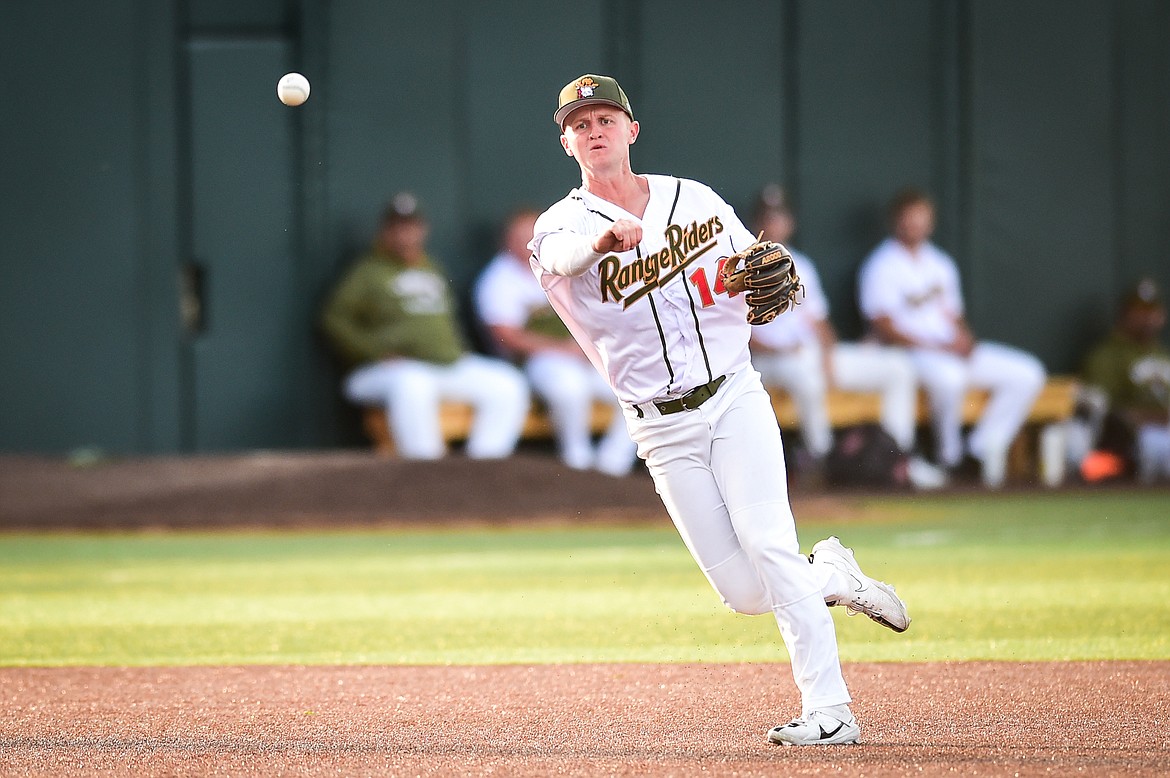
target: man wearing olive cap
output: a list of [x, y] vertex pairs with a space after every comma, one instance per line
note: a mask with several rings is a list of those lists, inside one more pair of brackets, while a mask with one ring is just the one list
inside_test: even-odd
[[834, 536], [815, 545], [808, 557], [801, 555], [788, 497], [781, 436], [770, 400], [749, 360], [747, 310], [743, 296], [730, 296], [717, 280], [725, 258], [755, 242], [731, 207], [703, 183], [669, 176], [633, 173], [629, 153], [641, 132], [626, 94], [612, 77], [586, 73], [561, 89], [554, 117], [564, 152], [578, 163], [582, 183], [541, 215], [534, 228], [532, 266], [551, 303], [619, 399], [631, 436], [682, 539], [725, 605], [744, 614], [774, 614], [792, 660], [792, 671], [802, 696], [801, 716], [768, 732], [770, 741], [792, 745], [855, 743], [860, 731], [841, 672], [833, 623], [827, 605], [843, 605], [901, 633], [911, 620], [892, 587], [864, 576], [850, 552]]

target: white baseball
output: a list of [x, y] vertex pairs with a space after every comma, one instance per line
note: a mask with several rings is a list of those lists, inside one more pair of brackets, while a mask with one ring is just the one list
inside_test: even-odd
[[289, 106], [298, 106], [302, 104], [308, 99], [310, 92], [310, 84], [306, 77], [294, 71], [281, 77], [277, 86], [277, 95], [281, 102]]

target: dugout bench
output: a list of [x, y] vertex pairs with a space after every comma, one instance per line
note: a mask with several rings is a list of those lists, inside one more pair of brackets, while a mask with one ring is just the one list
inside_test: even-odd
[[[1008, 460], [1008, 476], [1014, 479], [1038, 478], [1038, 433], [1043, 427], [1069, 419], [1075, 410], [1078, 381], [1070, 376], [1054, 376], [1049, 378], [1033, 406], [1023, 430], [1011, 447]], [[880, 397], [874, 393], [860, 393], [832, 390], [828, 394], [828, 408], [831, 424], [835, 429], [878, 422], [880, 415]], [[471, 406], [449, 402], [442, 405], [440, 422], [443, 435], [449, 443], [463, 442], [467, 438], [473, 418]], [[388, 430], [386, 415], [381, 407], [370, 407], [363, 411], [363, 429], [379, 455], [394, 457], [394, 446]], [[539, 403], [534, 403], [523, 428], [522, 439], [530, 441], [552, 440], [553, 432], [549, 418]], [[770, 392], [777, 417], [782, 429], [799, 429], [795, 405], [787, 393], [775, 389]], [[964, 403], [964, 423], [971, 424], [980, 416], [988, 400], [987, 392], [970, 391]], [[598, 435], [608, 427], [614, 410], [609, 404], [595, 403], [591, 428]], [[928, 424], [929, 412], [924, 395], [919, 394], [918, 419], [920, 425]]]

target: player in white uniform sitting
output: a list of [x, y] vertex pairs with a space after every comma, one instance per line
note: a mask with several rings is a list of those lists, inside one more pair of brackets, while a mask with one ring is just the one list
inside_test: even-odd
[[[830, 386], [853, 392], [871, 392], [881, 394], [880, 424], [904, 453], [912, 453], [915, 443], [918, 386], [913, 364], [905, 351], [871, 342], [840, 342], [829, 318], [828, 302], [813, 261], [788, 243], [797, 224], [784, 191], [776, 183], [763, 188], [756, 204], [754, 226], [764, 239], [784, 244], [792, 255], [804, 290], [799, 305], [765, 325], [753, 327], [751, 342], [753, 361], [765, 384], [782, 388], [790, 394], [796, 406], [805, 447], [815, 462], [822, 463], [834, 444], [826, 397]], [[911, 456], [907, 467], [909, 480], [918, 488], [937, 488], [945, 483], [945, 474], [919, 457]]]
[[[502, 356], [520, 363], [533, 389], [547, 406], [562, 460], [573, 469], [593, 468], [612, 476], [628, 475], [636, 459], [636, 450], [609, 385], [592, 366], [555, 312], [531, 270], [529, 244], [539, 212], [521, 209], [507, 218], [500, 250], [481, 273], [475, 288], [475, 303], [478, 316]], [[594, 403], [597, 399], [614, 405], [613, 422], [595, 446], [592, 440], [591, 424]]]
[[683, 541], [724, 603], [743, 614], [774, 614], [790, 655], [792, 672], [802, 696], [802, 715], [768, 733], [772, 742], [802, 745], [858, 742], [860, 731], [841, 672], [834, 627], [827, 604], [844, 605], [900, 632], [910, 624], [906, 609], [891, 588], [862, 574], [851, 553], [835, 537], [816, 543], [809, 558], [801, 555], [787, 491], [781, 437], [769, 397], [749, 359], [745, 297], [729, 297], [717, 281], [723, 259], [755, 241], [733, 211], [711, 188], [692, 180], [632, 173], [629, 150], [641, 132], [626, 95], [612, 77], [584, 74], [561, 89], [554, 119], [561, 131], [561, 147], [580, 165], [581, 185], [539, 217], [531, 245], [534, 270], [554, 307], [620, 400], [632, 438]]
[[[1022, 426], [1046, 379], [1046, 369], [1036, 357], [1013, 347], [975, 340], [965, 318], [958, 271], [953, 259], [929, 240], [935, 225], [934, 203], [922, 192], [907, 189], [894, 197], [889, 212], [892, 233], [865, 260], [859, 271], [859, 296], [861, 309], [875, 336], [885, 343], [909, 349], [919, 378], [929, 397], [938, 446], [939, 464], [950, 469], [958, 466], [966, 452], [980, 462], [983, 482], [994, 489], [1004, 482], [1007, 451]], [[969, 387], [990, 390], [989, 403], [964, 444], [962, 433], [962, 404]]]

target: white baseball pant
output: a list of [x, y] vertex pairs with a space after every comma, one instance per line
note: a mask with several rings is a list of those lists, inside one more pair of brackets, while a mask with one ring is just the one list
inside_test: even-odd
[[[831, 356], [831, 364], [835, 386], [846, 391], [878, 393], [881, 399], [880, 424], [904, 452], [913, 450], [916, 426], [917, 400], [917, 382], [913, 362], [903, 350], [869, 343], [836, 343]], [[753, 354], [753, 362], [767, 385], [782, 387], [791, 395], [797, 409], [802, 437], [813, 457], [822, 458], [831, 450], [833, 439], [826, 398], [828, 383], [823, 366], [820, 343], [809, 343], [792, 352]]]
[[530, 399], [526, 382], [522, 374], [508, 363], [476, 354], [465, 354], [453, 363], [444, 365], [409, 359], [393, 359], [367, 364], [356, 369], [346, 378], [345, 393], [349, 401], [362, 405], [381, 405], [386, 408], [390, 431], [399, 455], [409, 459], [438, 459], [447, 452], [440, 425], [440, 402], [446, 399], [473, 405], [474, 418], [465, 449], [468, 457], [479, 459], [503, 458], [512, 454], [519, 440], [528, 411]]
[[[570, 467], [576, 469], [593, 468], [613, 476], [629, 474], [636, 458], [636, 448], [630, 437], [612, 390], [595, 368], [584, 357], [557, 351], [534, 353], [524, 364], [525, 373], [534, 390], [547, 405], [562, 460]], [[611, 403], [615, 410], [613, 421], [595, 447], [592, 440], [591, 422], [595, 399]]]
[[826, 565], [812, 565], [799, 551], [794, 518], [789, 504], [781, 436], [769, 397], [756, 370], [747, 369], [729, 377], [714, 397], [695, 409], [662, 416], [649, 404], [642, 404], [643, 419], [633, 407], [624, 409], [631, 434], [653, 478], [657, 490], [685, 545], [725, 605], [738, 612], [752, 615], [773, 613], [790, 656], [793, 675], [801, 694], [804, 711], [847, 703], [851, 700], [841, 672], [834, 625], [825, 599], [836, 595], [840, 582]]
[[1152, 424], [1146, 423], [1138, 427], [1136, 439], [1139, 480], [1143, 483], [1153, 483], [1163, 478], [1170, 478], [1170, 428], [1165, 424]]
[[929, 398], [933, 423], [938, 443], [940, 464], [953, 467], [960, 462], [964, 452], [962, 436], [962, 408], [965, 395], [970, 387], [991, 391], [989, 402], [967, 439], [967, 452], [981, 460], [989, 456], [1002, 456], [1020, 430], [1046, 380], [1046, 369], [1037, 358], [1021, 350], [998, 343], [979, 342], [966, 360], [952, 353], [928, 349], [912, 349], [910, 353], [919, 379]]

